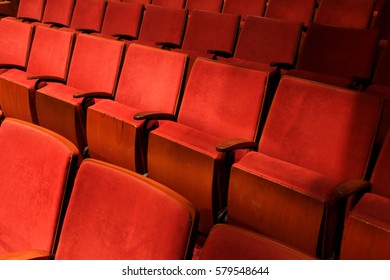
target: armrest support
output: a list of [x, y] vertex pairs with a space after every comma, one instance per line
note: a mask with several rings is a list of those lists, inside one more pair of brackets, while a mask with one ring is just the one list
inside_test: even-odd
[[218, 56], [220, 56], [224, 58], [231, 58], [232, 56], [232, 54], [226, 51], [210, 49], [210, 50], [207, 51], [208, 54], [213, 54], [212, 59], [216, 60]]
[[138, 39], [135, 37], [130, 35], [122, 34], [113, 34], [112, 36], [117, 38], [119, 40], [125, 40], [132, 41]]
[[162, 49], [170, 50], [171, 49], [179, 49], [180, 47], [180, 45], [174, 43], [168, 42], [156, 42], [155, 45], [157, 46], [161, 46]]
[[67, 83], [65, 82], [67, 81], [62, 78], [57, 77], [53, 76], [28, 76], [27, 79], [30, 80], [36, 79], [35, 86], [34, 84], [34, 89], [37, 90], [39, 89], [39, 84], [42, 82], [56, 82], [64, 84]]
[[162, 112], [152, 111], [143, 111], [145, 112], [140, 112], [135, 114], [133, 117], [136, 120], [144, 120], [148, 121], [155, 120], [170, 120], [174, 121], [176, 120], [176, 116], [174, 114]]
[[353, 85], [353, 89], [361, 91], [364, 91], [371, 83], [371, 79], [367, 78], [354, 76], [353, 78], [352, 76]]
[[250, 141], [242, 139], [234, 139], [230, 140], [224, 141], [217, 145], [216, 150], [219, 152], [231, 152], [240, 149], [250, 149], [252, 150], [257, 149], [257, 143], [253, 141]]
[[6, 255], [0, 256], [0, 260], [47, 260], [52, 259], [53, 256], [48, 252], [43, 250], [29, 250], [31, 251], [16, 252], [10, 253]]

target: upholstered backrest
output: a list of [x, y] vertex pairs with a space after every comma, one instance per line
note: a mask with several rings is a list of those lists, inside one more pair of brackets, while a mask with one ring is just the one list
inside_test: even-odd
[[129, 35], [137, 39], [142, 19], [144, 6], [138, 3], [108, 2], [103, 22], [101, 33], [110, 36], [118, 34], [123, 35]]
[[185, 8], [189, 10], [189, 11], [197, 9], [202, 10], [212, 11], [216, 12], [220, 12], [222, 8], [223, 2], [223, 0], [187, 0], [186, 3]]
[[97, 32], [101, 31], [102, 24], [107, 3], [106, 1], [96, 0], [80, 0], [76, 2], [74, 9], [70, 27], [77, 30], [87, 30]]
[[45, 8], [42, 21], [45, 23], [50, 23], [61, 26], [68, 27], [70, 26], [71, 20], [73, 14], [73, 10], [75, 5], [76, 0], [46, 0]]
[[224, 5], [222, 11], [224, 13], [229, 13], [236, 14], [240, 15], [242, 19], [246, 19], [247, 15], [252, 15], [263, 16], [266, 1], [264, 0], [245, 0], [247, 1], [239, 0], [225, 0]]
[[77, 37], [70, 65], [67, 83], [70, 86], [87, 91], [95, 91], [113, 93], [117, 83], [124, 47], [124, 42], [101, 38], [97, 36], [83, 34], [77, 35]]
[[189, 77], [187, 83], [179, 113], [178, 122], [224, 139], [235, 139], [239, 138], [253, 140], [256, 136], [258, 124], [262, 108], [267, 80], [267, 73], [234, 66], [204, 59], [197, 59], [194, 63]]
[[234, 57], [268, 64], [272, 62], [279, 62], [294, 63], [295, 57], [299, 42], [301, 30], [301, 23], [297, 22], [268, 18], [252, 16], [248, 16], [243, 27], [237, 42]]
[[374, 170], [370, 180], [372, 184], [372, 192], [386, 197], [390, 198], [390, 174], [389, 170], [390, 162], [390, 133], [387, 133], [387, 136], [385, 140], [381, 149], [380, 154], [376, 162]]
[[27, 72], [36, 75], [40, 75], [53, 76], [65, 79], [67, 75], [74, 39], [74, 33], [70, 32], [64, 32], [57, 29], [39, 26], [36, 28], [28, 62]]
[[4, 163], [0, 169], [0, 205], [0, 256], [11, 252], [38, 249], [52, 252], [60, 212], [67, 183], [71, 183], [70, 173], [74, 169], [78, 154], [76, 147], [67, 140], [50, 131], [34, 125], [17, 120], [6, 118], [0, 127], [0, 145], [1, 149], [0, 160]]
[[26, 67], [31, 44], [32, 38], [33, 29], [32, 25], [18, 22], [19, 21], [7, 20], [1, 20], [0, 23], [0, 64], [8, 64], [17, 65], [22, 67]]
[[376, 0], [322, 0], [317, 10], [314, 22], [330, 25], [338, 26], [342, 27], [361, 28], [369, 28], [371, 21], [375, 5]]
[[163, 50], [156, 48], [144, 46], [136, 44], [131, 44], [128, 48], [122, 69], [115, 98], [116, 101], [121, 103], [143, 111], [157, 111], [171, 113], [175, 113], [178, 105], [178, 101], [181, 91], [184, 75], [186, 68], [187, 57], [185, 54]]
[[353, 91], [301, 79], [289, 77], [283, 77], [274, 98], [259, 144], [259, 151], [270, 156], [320, 173], [336, 180], [343, 180], [351, 178], [363, 178], [367, 166], [376, 129], [379, 121], [381, 109], [381, 103], [379, 99]]
[[373, 79], [373, 83], [378, 85], [389, 86], [390, 86], [390, 45], [388, 42], [381, 56], [377, 66], [376, 67]]
[[309, 29], [299, 56], [296, 68], [303, 70], [350, 79], [354, 76], [363, 77], [369, 77], [372, 69], [378, 43], [378, 32], [375, 30], [370, 30], [351, 28], [343, 28], [312, 23]]
[[154, 42], [167, 42], [176, 44], [180, 46], [183, 39], [183, 35], [185, 28], [187, 13], [187, 11], [183, 9], [164, 7], [153, 5], [147, 5], [146, 8], [139, 35], [139, 40]]
[[292, 20], [302, 22], [304, 26], [308, 26], [312, 22], [315, 8], [317, 0], [293, 0], [295, 1], [287, 0], [268, 0], [267, 7], [264, 16], [266, 17], [284, 19], [288, 20]]
[[188, 23], [182, 45], [182, 49], [196, 51], [205, 53], [210, 49], [225, 51], [232, 53], [233, 51], [239, 24], [239, 16], [234, 14], [227, 14], [198, 10], [194, 10], [191, 14], [191, 19]]
[[185, 0], [152, 0], [152, 4], [158, 5], [161, 6], [169, 7], [174, 8], [184, 8], [185, 2]]
[[183, 259], [191, 254], [190, 240], [196, 226], [197, 215], [193, 206], [186, 200], [171, 190], [145, 177], [127, 170], [105, 163], [87, 159], [82, 164], [78, 172], [60, 238], [56, 259]]
[[18, 9], [17, 14], [17, 18], [29, 20], [34, 21], [41, 21], [45, 7], [45, 0], [20, 0]]

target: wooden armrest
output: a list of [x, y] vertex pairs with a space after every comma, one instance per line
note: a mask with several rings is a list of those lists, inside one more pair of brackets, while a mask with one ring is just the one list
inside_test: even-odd
[[257, 149], [257, 143], [253, 141], [250, 141], [242, 139], [234, 139], [230, 140], [224, 141], [217, 145], [216, 150], [219, 152], [231, 152], [240, 149], [250, 149], [252, 150]]
[[124, 34], [113, 34], [112, 36], [117, 38], [119, 40], [125, 40], [132, 41], [138, 39], [135, 37], [130, 35]]
[[272, 62], [271, 61], [270, 66], [275, 67], [278, 69], [290, 70], [294, 68], [294, 65], [290, 63], [282, 62]]
[[0, 256], [0, 260], [48, 260], [52, 258], [51, 254], [46, 251], [42, 250], [31, 250], [29, 251], [15, 252]]
[[27, 79], [30, 80], [36, 79], [35, 86], [34, 84], [34, 89], [37, 90], [39, 89], [39, 84], [42, 82], [56, 82], [64, 84], [67, 83], [65, 82], [67, 81], [62, 78], [57, 77], [53, 76], [35, 75], [31, 75], [33, 76], [28, 76]]
[[78, 93], [73, 95], [74, 98], [92, 98], [109, 99], [114, 99], [113, 95], [111, 93], [103, 92], [85, 92], [81, 93]]
[[1, 64], [0, 62], [0, 68], [5, 69], [17, 69], [25, 71], [23, 70], [27, 69], [23, 66], [12, 64]]
[[341, 199], [346, 199], [350, 197], [359, 193], [368, 192], [371, 186], [370, 182], [359, 179], [352, 179], [350, 180], [345, 181], [337, 186], [333, 195], [333, 199], [331, 199], [335, 202]]
[[76, 28], [76, 31], [81, 32], [86, 34], [99, 33], [95, 30], [83, 28]]
[[176, 120], [176, 116], [174, 114], [162, 112], [152, 111], [144, 111], [146, 112], [141, 112], [137, 113], [132, 117], [136, 120], [148, 120], [146, 121], [155, 120], [172, 120], [172, 121]]
[[210, 50], [207, 51], [208, 54], [213, 54], [212, 59], [216, 60], [218, 56], [226, 58], [231, 58], [232, 56], [232, 54], [226, 51], [210, 49]]
[[155, 45], [157, 46], [161, 46], [162, 49], [170, 50], [171, 49], [179, 49], [180, 47], [180, 45], [174, 43], [168, 42], [156, 42]]

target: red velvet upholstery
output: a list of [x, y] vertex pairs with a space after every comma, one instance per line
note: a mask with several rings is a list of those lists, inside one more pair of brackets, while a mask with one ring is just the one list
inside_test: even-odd
[[30, 47], [33, 35], [33, 28], [31, 25], [15, 21], [7, 20], [1, 20], [0, 23], [0, 73], [3, 72], [2, 65], [14, 65], [21, 68], [25, 68], [27, 64]]
[[146, 4], [150, 4], [151, 2], [151, 0], [122, 0], [122, 2], [131, 3], [138, 3], [146, 5]]
[[17, 14], [17, 18], [23, 20], [36, 22], [37, 21], [41, 21], [45, 7], [45, 0], [20, 0], [18, 9]]
[[308, 27], [311, 23], [313, 19], [316, 4], [316, 0], [293, 0], [295, 1], [287, 0], [268, 0], [267, 7], [264, 16], [266, 17], [283, 19], [297, 21], [302, 22], [304, 26]]
[[342, 244], [341, 258], [346, 259], [390, 259], [390, 173], [387, 171], [390, 164], [390, 132], [383, 145], [376, 163], [371, 179], [371, 192], [364, 195], [350, 213], [346, 221]]
[[133, 115], [141, 111], [155, 111], [173, 114], [177, 114], [179, 98], [183, 82], [187, 59], [186, 55], [135, 44], [131, 44], [128, 48], [127, 53], [122, 69], [115, 97], [115, 101], [111, 100], [103, 100], [88, 108], [87, 127], [87, 136], [89, 149], [91, 157], [99, 159], [142, 173], [146, 172], [146, 156], [148, 125], [143, 121], [134, 120]]
[[182, 41], [185, 28], [187, 15], [187, 11], [184, 9], [165, 7], [153, 5], [147, 5], [142, 22], [139, 35], [138, 40], [132, 42], [135, 42], [147, 45], [154, 46], [156, 42], [166, 42], [181, 46]]
[[344, 214], [336, 193], [339, 184], [348, 179], [355, 178], [364, 178], [377, 125], [379, 121], [381, 106], [379, 99], [344, 89], [285, 76], [280, 82], [259, 143], [259, 152], [250, 152], [240, 161], [233, 165], [230, 179], [228, 209], [229, 222], [235, 224], [247, 227], [272, 237], [313, 256], [328, 258], [338, 250], [335, 239], [340, 238], [337, 224]]
[[207, 260], [307, 260], [314, 259], [310, 256], [302, 253], [286, 246], [274, 240], [243, 228], [225, 224], [217, 224], [212, 229], [201, 252], [200, 259]]
[[83, 161], [77, 176], [59, 242], [56, 259], [181, 259], [189, 258], [192, 253], [193, 245], [191, 241], [196, 228], [197, 213], [192, 205], [186, 200], [169, 189], [145, 177], [103, 162], [88, 159]]
[[0, 169], [0, 205], [0, 255], [6, 255], [12, 252], [40, 249], [52, 253], [55, 245], [61, 209], [65, 207], [64, 194], [72, 182], [71, 175], [74, 171], [78, 156], [77, 149], [67, 140], [43, 128], [14, 119], [7, 118], [3, 121], [0, 131], [0, 145], [1, 149], [0, 160], [4, 163]]
[[245, 0], [247, 1], [239, 0], [225, 0], [224, 5], [222, 11], [224, 13], [229, 13], [233, 14], [240, 15], [241, 19], [241, 24], [242, 26], [245, 20], [248, 15], [263, 16], [265, 10], [266, 0]]
[[82, 32], [89, 33], [100, 33], [102, 26], [104, 16], [107, 3], [106, 1], [96, 0], [81, 0], [76, 1], [70, 26], [70, 29]]
[[353, 83], [352, 78], [356, 76], [366, 78], [370, 77], [378, 43], [378, 32], [375, 30], [370, 30], [350, 28], [343, 28], [312, 23], [309, 29], [297, 61], [296, 69], [289, 71], [288, 75], [314, 80], [343, 87], [352, 87]]
[[371, 23], [372, 18], [375, 6], [376, 0], [322, 0], [317, 10], [314, 22], [322, 24], [344, 27], [357, 28], [369, 28]]
[[74, 34], [70, 32], [66, 32], [46, 27], [38, 26], [36, 28], [27, 66], [27, 70], [23, 71], [18, 69], [12, 69], [0, 75], [0, 103], [4, 114], [9, 117], [21, 119], [30, 122], [37, 123], [37, 119], [35, 105], [35, 88], [36, 79], [27, 79], [31, 76], [47, 76], [56, 77], [65, 81], [67, 75], [74, 38]]
[[70, 25], [76, 0], [46, 0], [44, 12], [42, 22], [46, 24], [50, 24], [56, 26], [65, 27], [69, 27]]
[[194, 10], [191, 14], [191, 19], [187, 25], [181, 49], [192, 56], [207, 56], [207, 50], [218, 50], [233, 53], [239, 24], [239, 15], [225, 13], [227, 14], [206, 11], [198, 10]]
[[123, 55], [124, 43], [117, 41], [84, 34], [79, 34], [77, 38], [72, 56], [66, 85], [57, 83], [49, 83], [36, 92], [36, 106], [39, 124], [56, 132], [71, 140], [81, 150], [86, 146], [85, 131], [85, 113], [81, 105], [83, 98], [74, 98], [73, 95], [88, 92], [105, 92], [109, 94], [113, 94], [116, 87], [119, 74], [121, 60]]
[[200, 210], [200, 231], [207, 232], [211, 229], [217, 214], [226, 204], [227, 180], [231, 162], [234, 158], [234, 152], [230, 153], [217, 152], [216, 147], [220, 142], [235, 139], [243, 139], [253, 142], [256, 138], [262, 107], [267, 80], [267, 73], [220, 63], [204, 59], [196, 59], [188, 79], [179, 113], [177, 122], [166, 122], [150, 133], [148, 152], [148, 172], [150, 177], [170, 187], [190, 200]]
[[144, 7], [142, 4], [134, 3], [108, 2], [102, 26], [101, 34], [108, 36], [117, 37], [120, 35], [130, 36], [137, 39], [142, 20]]
[[184, 8], [185, 4], [185, 0], [152, 0], [152, 4], [162, 6], [173, 8]]
[[185, 6], [185, 7], [191, 14], [191, 11], [196, 9], [200, 10], [203, 10], [215, 12], [221, 12], [222, 6], [224, 1], [222, 0], [187, 0]]

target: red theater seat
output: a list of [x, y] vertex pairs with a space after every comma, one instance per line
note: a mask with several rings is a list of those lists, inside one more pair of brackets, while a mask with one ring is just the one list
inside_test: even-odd
[[[20, 0], [18, 4], [18, 10], [16, 16], [17, 21], [18, 20], [19, 20], [27, 22], [41, 22], [42, 20], [43, 15], [45, 7], [45, 4], [46, 0]], [[11, 20], [15, 19], [15, 18], [11, 17], [6, 17], [6, 19], [11, 19]]]
[[233, 14], [240, 15], [241, 21], [241, 26], [244, 24], [245, 20], [248, 15], [257, 16], [263, 16], [265, 10], [266, 0], [245, 0], [247, 1], [239, 0], [225, 0], [224, 3], [222, 11], [224, 13], [229, 13]]
[[280, 82], [264, 127], [260, 140], [258, 152], [249, 152], [237, 163], [233, 165], [230, 178], [228, 202], [228, 219], [229, 223], [245, 227], [269, 236], [299, 250], [320, 258], [331, 258], [338, 254], [337, 242], [341, 237], [341, 226], [344, 215], [343, 205], [349, 193], [354, 191], [354, 184], [341, 184], [346, 180], [353, 178], [364, 178], [369, 160], [372, 146], [381, 111], [381, 103], [379, 99], [358, 92], [291, 77], [283, 77]]
[[70, 25], [76, 0], [46, 0], [44, 13], [43, 16], [42, 23], [55, 27], [69, 27]]
[[49, 27], [38, 26], [35, 31], [26, 71], [15, 69], [11, 69], [0, 75], [0, 103], [4, 115], [8, 117], [16, 118], [33, 123], [37, 123], [35, 103], [35, 90], [43, 86], [40, 82], [40, 78], [47, 80], [58, 80], [64, 82], [67, 76], [70, 61], [70, 57], [73, 49], [74, 33], [61, 31], [57, 29], [47, 28]]
[[32, 250], [43, 250], [53, 254], [57, 241], [57, 233], [60, 229], [61, 217], [66, 208], [66, 198], [70, 193], [76, 166], [78, 154], [76, 147], [64, 138], [52, 132], [35, 125], [14, 119], [6, 118], [0, 128], [0, 144], [1, 148], [0, 159], [4, 164], [0, 169], [0, 189], [1, 193], [0, 200], [0, 258], [5, 258], [8, 254]]
[[241, 156], [243, 152], [234, 150], [254, 148], [258, 130], [267, 82], [267, 73], [221, 63], [205, 59], [197, 58], [193, 66], [187, 82], [182, 102], [176, 122], [166, 122], [149, 134], [148, 159], [148, 176], [166, 185], [181, 194], [192, 202], [200, 212], [200, 231], [209, 232], [219, 213], [226, 205], [227, 183], [230, 167], [233, 161]]
[[[146, 156], [148, 132], [158, 124], [152, 119], [163, 114], [176, 114], [178, 110], [184, 74], [186, 69], [187, 55], [135, 44], [131, 44], [128, 48], [115, 96], [115, 100], [103, 100], [88, 108], [87, 121], [87, 135], [89, 151], [92, 158], [100, 159], [138, 172], [142, 174], [146, 172]], [[133, 116], [141, 111], [148, 111], [142, 120], [134, 120]]]

